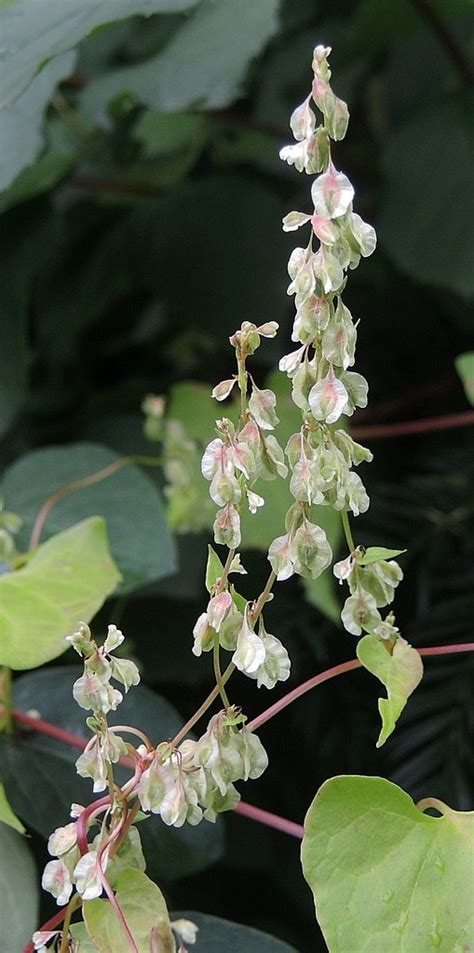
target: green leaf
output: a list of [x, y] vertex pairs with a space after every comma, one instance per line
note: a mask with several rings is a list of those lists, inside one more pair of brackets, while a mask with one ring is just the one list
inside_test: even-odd
[[387, 689], [388, 698], [380, 698], [378, 704], [383, 725], [376, 746], [381, 747], [394, 730], [398, 719], [406, 704], [409, 697], [423, 678], [423, 665], [421, 657], [417, 651], [401, 639], [396, 641], [391, 653], [388, 646], [375, 635], [370, 634], [363, 637], [357, 644], [357, 656], [364, 667], [379, 679]]
[[357, 560], [358, 565], [362, 566], [366, 566], [379, 561], [392, 559], [406, 552], [406, 549], [391, 549], [383, 547], [373, 546], [375, 547], [368, 547], [362, 557]]
[[94, 516], [53, 537], [37, 549], [24, 567], [0, 576], [0, 663], [15, 669], [34, 668], [62, 654], [68, 646], [64, 637], [82, 621], [88, 622], [92, 619], [105, 600], [115, 589], [120, 575], [109, 553], [106, 527], [103, 519]]
[[114, 70], [92, 82], [82, 95], [81, 104], [83, 111], [89, 116], [96, 116], [104, 111], [109, 103], [123, 93], [128, 93], [152, 109], [167, 111], [178, 111], [194, 106], [204, 109], [219, 109], [229, 104], [238, 95], [249, 64], [277, 30], [277, 0], [238, 0], [220, 0], [219, 4], [211, 0], [202, 0], [198, 7], [176, 32], [162, 52], [137, 65]]
[[367, 953], [382, 949], [386, 953], [430, 953], [435, 949], [443, 953], [468, 950], [473, 937], [473, 909], [467, 885], [471, 880], [473, 857], [472, 843], [474, 815], [452, 811], [440, 818], [427, 816], [417, 809], [409, 796], [397, 786], [381, 778], [344, 776], [330, 779], [320, 789], [306, 815], [302, 854], [303, 873], [314, 894], [317, 917], [330, 953]]
[[222, 415], [221, 408], [225, 408], [225, 415], [236, 422], [239, 410], [234, 401], [220, 405], [211, 397], [211, 387], [198, 382], [186, 381], [173, 386], [167, 409], [167, 416], [172, 420], [180, 420], [186, 428], [186, 433], [191, 439], [199, 441], [203, 448], [215, 437], [216, 418]]
[[[52, 510], [45, 525], [45, 536], [61, 531], [87, 516], [98, 513], [106, 520], [112, 554], [123, 576], [123, 581], [119, 591], [128, 592], [142, 585], [170, 574], [175, 568], [175, 551], [160, 493], [152, 479], [137, 466], [126, 465], [102, 481], [68, 494]], [[58, 489], [92, 474], [115, 463], [119, 458], [112, 450], [86, 442], [36, 450], [20, 458], [5, 473], [3, 492], [8, 508], [22, 515], [24, 523], [19, 542], [25, 545], [42, 504]], [[35, 472], [35, 480], [31, 480], [31, 472]]]
[[29, 84], [37, 71], [44, 72], [46, 63], [59, 54], [71, 49], [98, 26], [138, 14], [149, 15], [156, 13], [176, 13], [190, 8], [197, 0], [104, 0], [99, 4], [94, 0], [69, 0], [66, 8], [55, 0], [44, 0], [40, 3], [35, 0], [4, 0], [0, 6], [0, 28], [3, 50], [0, 66], [0, 87], [2, 91], [0, 106], [4, 106], [14, 101]]
[[[48, 102], [58, 83], [73, 71], [75, 56], [71, 53], [66, 53], [46, 65], [28, 89], [8, 108], [0, 109], [0, 139], [2, 143], [2, 154], [0, 164], [0, 190], [6, 189], [26, 166], [31, 165], [40, 151], [44, 143], [42, 129], [43, 113]], [[0, 30], [2, 25], [4, 7], [0, 7]], [[15, 38], [15, 51], [19, 50], [18, 38]], [[2, 33], [2, 43], [6, 42]]]
[[89, 937], [84, 922], [79, 922], [71, 925], [70, 930], [71, 935], [77, 940], [79, 940], [79, 947], [80, 953], [99, 953], [98, 949]]
[[36, 929], [39, 903], [38, 875], [27, 842], [15, 831], [4, 824], [0, 824], [0, 914], [2, 953], [18, 953], [30, 942], [32, 933]]
[[192, 911], [190, 912], [180, 912], [172, 914], [172, 921], [179, 918], [188, 919], [199, 927], [196, 942], [192, 947], [192, 953], [247, 953], [296, 953], [295, 949], [282, 941], [274, 937], [253, 928], [205, 914]]
[[[21, 736], [0, 735], [0, 759], [4, 784], [12, 807], [28, 826], [46, 837], [61, 823], [67, 823], [71, 802], [87, 804], [97, 796], [92, 793], [92, 782], [79, 778], [74, 765], [81, 751], [38, 733], [28, 732]], [[153, 878], [171, 880], [199, 872], [217, 861], [223, 852], [223, 823], [220, 819], [215, 825], [204, 822], [196, 827], [186, 825], [179, 829], [166, 826], [157, 815], [152, 815], [140, 826], [148, 871]], [[44, 720], [86, 740], [90, 737], [83, 712], [72, 699], [72, 686], [83, 670], [76, 665], [55, 667], [32, 672], [15, 679], [13, 687], [14, 707], [19, 710], [37, 709]], [[145, 686], [139, 684], [126, 694], [118, 710], [108, 714], [110, 725], [129, 724], [141, 729], [156, 743], [173, 737], [185, 721], [168, 701]], [[116, 771], [116, 778], [122, 785], [131, 772], [120, 766]]]
[[[150, 953], [152, 930], [156, 930], [162, 943], [163, 951], [172, 951], [174, 947], [166, 902], [159, 888], [143, 872], [133, 869], [126, 869], [118, 875], [116, 887], [116, 896], [139, 953]], [[87, 931], [100, 953], [129, 953], [130, 945], [114, 909], [109, 900], [96, 899], [83, 903], [83, 913]]]
[[467, 399], [471, 405], [474, 405], [474, 352], [468, 352], [458, 356], [455, 360], [455, 364], [456, 370], [462, 382]]
[[0, 822], [7, 825], [21, 834], [26, 834], [25, 828], [22, 823], [12, 810], [8, 802], [3, 784], [0, 781]]
[[208, 545], [208, 557], [206, 569], [206, 587], [208, 592], [210, 593], [217, 579], [222, 575], [224, 567], [219, 557], [211, 545]]
[[[387, 251], [397, 266], [418, 282], [443, 288], [468, 298], [474, 296], [474, 274], [471, 251], [474, 240], [474, 165], [472, 161], [472, 146], [473, 138], [471, 93], [464, 93], [440, 102], [418, 114], [393, 135], [387, 146], [384, 161], [387, 183], [385, 204], [381, 212], [380, 235]], [[440, 223], [446, 240], [441, 240]]]

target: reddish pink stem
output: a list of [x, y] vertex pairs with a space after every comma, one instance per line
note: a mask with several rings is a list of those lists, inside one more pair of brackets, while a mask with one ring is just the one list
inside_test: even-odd
[[455, 414], [451, 414], [405, 422], [356, 426], [351, 428], [352, 437], [375, 439], [424, 433], [432, 431], [440, 431], [465, 426], [474, 425], [474, 411], [466, 411]]
[[303, 826], [289, 820], [266, 810], [261, 809], [246, 802], [242, 801], [235, 807], [235, 812], [255, 821], [259, 822], [288, 834], [301, 840], [303, 836], [304, 832]]
[[[335, 666], [309, 679], [295, 688], [247, 724], [248, 730], [255, 730], [268, 721], [294, 701], [318, 685], [341, 674], [362, 667], [361, 661], [355, 659]], [[474, 651], [474, 642], [454, 645], [424, 648], [418, 650], [419, 654], [423, 656], [451, 654]]]
[[110, 796], [106, 795], [92, 803], [85, 808], [79, 816], [76, 823], [77, 842], [82, 856], [88, 852], [88, 845], [87, 836], [89, 819], [93, 816], [109, 806], [111, 802]]

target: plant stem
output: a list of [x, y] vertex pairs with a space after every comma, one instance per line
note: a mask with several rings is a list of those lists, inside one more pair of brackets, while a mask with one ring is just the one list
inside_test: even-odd
[[219, 691], [223, 704], [226, 709], [230, 708], [230, 702], [223, 683], [220, 662], [220, 652], [219, 635], [215, 636], [213, 648], [213, 658], [214, 672], [216, 680], [216, 685]]
[[256, 601], [254, 609], [252, 613], [252, 619], [254, 623], [257, 621], [265, 605], [268, 600], [276, 578], [276, 573], [272, 570], [268, 577], [267, 582], [262, 592]]
[[247, 409], [247, 386], [248, 374], [247, 376], [245, 358], [238, 358], [238, 385], [240, 390], [241, 408], [241, 414], [242, 422], [246, 421], [245, 420]]
[[302, 839], [304, 832], [303, 826], [289, 820], [273, 813], [241, 801], [235, 806], [235, 812], [255, 821], [288, 834], [300, 840]]
[[13, 734], [14, 727], [13, 718], [12, 685], [12, 674], [11, 669], [7, 666], [3, 666], [1, 670], [0, 681], [2, 704], [3, 702], [2, 713], [0, 719], [0, 731], [4, 730], [6, 734]]
[[[204, 701], [191, 718], [187, 721], [170, 743], [172, 747], [177, 747], [194, 726], [201, 718], [219, 695], [219, 689], [217, 684], [212, 690]], [[225, 685], [236, 668], [231, 662], [222, 676], [222, 684]]]
[[61, 944], [58, 953], [66, 953], [69, 949], [69, 928], [71, 921], [72, 915], [77, 908], [81, 905], [81, 897], [76, 892], [70, 901], [66, 909], [63, 924], [63, 934]]
[[[354, 659], [335, 666], [307, 680], [288, 693], [246, 725], [249, 730], [255, 730], [260, 727], [297, 699], [315, 687], [326, 681], [350, 671], [363, 667], [359, 659]], [[474, 643], [466, 643], [457, 645], [433, 647], [418, 649], [419, 655], [423, 656], [453, 654], [464, 652], [474, 652]]]
[[341, 511], [341, 518], [345, 536], [346, 540], [350, 553], [353, 553], [356, 548], [351, 529], [350, 524], [348, 513], [345, 511]]
[[426, 433], [434, 431], [441, 431], [458, 427], [474, 425], [474, 411], [469, 410], [461, 412], [416, 420], [383, 424], [362, 425], [351, 428], [351, 433], [354, 438], [366, 438], [375, 439]]
[[50, 513], [60, 500], [71, 493], [99, 482], [111, 476], [123, 467], [128, 465], [161, 466], [163, 461], [159, 458], [136, 455], [122, 457], [105, 467], [83, 478], [66, 485], [55, 491], [45, 502], [39, 512], [32, 530], [30, 542], [30, 551], [38, 546], [45, 523]]

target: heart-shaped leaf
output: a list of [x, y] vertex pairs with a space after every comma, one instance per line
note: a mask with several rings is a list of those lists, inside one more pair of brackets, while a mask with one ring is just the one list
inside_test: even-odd
[[459, 813], [446, 808], [444, 817], [431, 817], [418, 810], [409, 796], [396, 785], [377, 777], [342, 776], [330, 779], [320, 789], [306, 815], [302, 854], [303, 873], [314, 894], [317, 917], [330, 953], [371, 953], [382, 949], [386, 953], [451, 953], [468, 951], [472, 942], [474, 925], [473, 909], [467, 886], [472, 880], [474, 813]]
[[92, 517], [55, 536], [39, 547], [23, 568], [0, 576], [0, 663], [15, 669], [34, 668], [62, 654], [68, 646], [65, 637], [81, 621], [89, 622], [109, 595], [115, 590], [120, 575], [109, 551], [105, 521], [99, 517]]
[[[175, 550], [167, 522], [165, 510], [159, 490], [149, 475], [136, 466], [128, 464], [121, 467], [119, 455], [105, 447], [90, 442], [80, 442], [65, 446], [44, 448], [27, 453], [8, 468], [4, 476], [3, 493], [9, 510], [17, 513], [23, 518], [23, 527], [18, 537], [20, 545], [27, 545], [29, 536], [41, 507], [51, 494], [68, 485], [117, 465], [117, 469], [99, 481], [77, 489], [61, 498], [49, 513], [44, 529], [44, 537], [61, 531], [89, 516], [100, 515], [106, 520], [111, 552], [123, 577], [120, 587], [120, 592], [126, 592], [170, 574], [175, 568]], [[36, 479], [30, 479], [33, 471]]]
[[[158, 886], [149, 879], [143, 872], [130, 868], [121, 872], [117, 879], [116, 896], [130, 932], [133, 937], [138, 953], [149, 953], [153, 949], [151, 937], [156, 936], [156, 949], [168, 953], [173, 953], [174, 945], [166, 902]], [[87, 931], [89, 936], [100, 953], [130, 953], [130, 942], [110, 900], [96, 899], [83, 903], [83, 913]]]
[[368, 634], [359, 641], [357, 647], [357, 655], [363, 666], [380, 680], [387, 689], [388, 698], [379, 698], [379, 710], [382, 720], [382, 726], [376, 746], [381, 747], [394, 730], [398, 719], [406, 704], [409, 697], [422, 679], [423, 673], [423, 665], [420, 654], [402, 639], [397, 640], [392, 650], [375, 635]]

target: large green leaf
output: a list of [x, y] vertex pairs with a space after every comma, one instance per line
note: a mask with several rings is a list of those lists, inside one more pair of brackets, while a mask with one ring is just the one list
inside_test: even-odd
[[[75, 57], [73, 53], [65, 53], [48, 63], [26, 91], [8, 108], [0, 109], [0, 140], [3, 144], [0, 162], [0, 190], [7, 188], [23, 169], [34, 161], [43, 145], [42, 123], [44, 110], [58, 83], [73, 71]], [[2, 26], [3, 7], [0, 7], [0, 31]], [[4, 38], [2, 33], [2, 43]]]
[[205, 914], [194, 912], [172, 913], [172, 920], [179, 918], [189, 919], [199, 927], [196, 942], [192, 948], [192, 953], [247, 953], [296, 953], [295, 949], [277, 938], [250, 927]]
[[397, 786], [381, 778], [335, 777], [323, 784], [307, 813], [302, 851], [303, 872], [315, 896], [316, 913], [330, 953], [372, 953], [379, 950], [389, 953], [451, 953], [468, 951], [474, 939], [473, 910], [468, 885], [472, 881], [474, 815], [448, 810], [442, 818], [428, 816], [417, 809], [409, 796]]
[[109, 553], [105, 521], [98, 516], [84, 521], [57, 535], [39, 547], [24, 567], [0, 576], [0, 663], [15, 669], [34, 668], [62, 654], [66, 648], [65, 636], [81, 621], [89, 622], [109, 595], [115, 590], [120, 575]]
[[474, 136], [473, 114], [471, 94], [464, 93], [440, 102], [415, 116], [390, 138], [384, 157], [387, 185], [380, 223], [380, 237], [395, 264], [417, 281], [455, 292], [467, 298], [474, 296], [474, 270], [472, 266], [472, 247], [474, 240], [474, 166], [472, 160]]
[[[171, 952], [174, 947], [166, 902], [160, 889], [143, 872], [133, 869], [126, 869], [119, 874], [115, 888], [117, 899], [135, 943], [138, 953], [150, 953], [152, 931], [156, 931], [161, 941], [163, 950]], [[83, 911], [87, 932], [100, 953], [129, 953], [130, 944], [109, 900], [95, 899], [84, 903]]]
[[37, 926], [37, 919], [39, 904], [38, 875], [27, 842], [21, 835], [4, 824], [0, 824], [0, 924], [2, 953], [19, 953], [27, 944]]
[[[60, 823], [66, 823], [72, 801], [86, 804], [93, 800], [92, 783], [76, 775], [74, 764], [80, 751], [43, 735], [28, 732], [22, 737], [0, 736], [0, 758], [4, 783], [12, 807], [28, 826], [46, 836]], [[151, 815], [140, 827], [147, 866], [151, 876], [168, 880], [198, 872], [215, 862], [223, 852], [223, 823], [211, 824], [205, 822], [196, 827], [186, 825], [179, 829], [166, 826], [157, 815]], [[14, 706], [20, 710], [37, 709], [43, 719], [87, 740], [91, 736], [85, 725], [84, 711], [79, 708], [72, 698], [72, 685], [82, 672], [78, 666], [65, 666], [33, 672], [16, 679], [14, 683]], [[117, 711], [108, 714], [109, 724], [128, 724], [141, 729], [156, 743], [174, 737], [184, 721], [170, 703], [142, 684], [129, 691]], [[122, 784], [130, 773], [124, 768], [118, 768], [117, 779]], [[36, 797], [30, 797], [33, 789]]]
[[197, 9], [176, 33], [162, 52], [142, 63], [113, 71], [93, 81], [82, 95], [82, 109], [91, 117], [101, 113], [112, 99], [124, 93], [131, 94], [154, 110], [176, 111], [195, 106], [207, 109], [221, 108], [229, 104], [239, 92], [249, 64], [276, 31], [278, 0], [218, 0], [202, 0]]
[[29, 84], [37, 71], [43, 72], [51, 59], [75, 46], [98, 26], [138, 14], [149, 15], [156, 13], [174, 13], [190, 8], [198, 0], [100, 0], [71, 0], [65, 5], [54, 0], [4, 0], [0, 5], [0, 31], [2, 38], [2, 56], [0, 64], [0, 107], [13, 102]]
[[[127, 465], [100, 482], [67, 495], [54, 507], [45, 525], [45, 536], [56, 533], [92, 514], [99, 514], [106, 520], [111, 550], [123, 577], [120, 591], [130, 591], [137, 587], [170, 574], [175, 568], [175, 552], [159, 490], [149, 476], [136, 466]], [[113, 451], [92, 443], [78, 443], [65, 446], [35, 450], [16, 461], [5, 473], [3, 492], [9, 509], [21, 515], [24, 521], [23, 529], [19, 539], [21, 544], [27, 545], [28, 537], [42, 504], [59, 488], [93, 474], [115, 462], [120, 458]], [[30, 479], [33, 471], [36, 479]]]
[[380, 698], [378, 703], [383, 725], [376, 746], [381, 747], [394, 730], [398, 719], [406, 704], [409, 697], [423, 678], [423, 665], [421, 657], [417, 651], [402, 639], [397, 640], [391, 652], [387, 645], [374, 635], [368, 634], [357, 643], [357, 655], [363, 666], [378, 678], [387, 689], [388, 698]]

